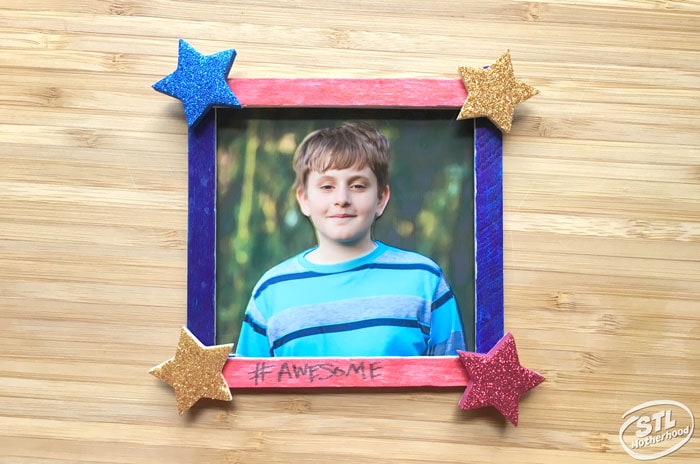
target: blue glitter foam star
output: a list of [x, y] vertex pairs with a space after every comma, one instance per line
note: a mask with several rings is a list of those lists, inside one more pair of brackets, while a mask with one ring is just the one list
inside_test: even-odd
[[210, 108], [217, 106], [234, 107], [241, 108], [242, 106], [236, 96], [228, 86], [227, 77], [236, 55], [235, 49], [231, 49], [205, 56], [198, 52], [184, 40], [180, 38], [177, 70], [151, 86], [158, 91], [181, 100], [189, 128], [193, 127]]

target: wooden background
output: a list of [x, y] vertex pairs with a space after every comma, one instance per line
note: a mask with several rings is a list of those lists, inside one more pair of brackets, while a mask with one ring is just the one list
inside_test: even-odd
[[[1, 0], [0, 11], [0, 445], [1, 463], [251, 463], [255, 462], [438, 463], [518, 462], [529, 463], [636, 462], [621, 449], [617, 436], [623, 412], [644, 401], [672, 398], [700, 412], [700, 1], [506, 1], [347, 1]], [[544, 374], [548, 380], [523, 398], [517, 429], [491, 409], [463, 413], [456, 407], [462, 390], [408, 391], [237, 392], [232, 403], [202, 401], [184, 417], [178, 416], [172, 388], [147, 374], [148, 369], [172, 356], [185, 318], [187, 128], [179, 101], [153, 91], [150, 85], [176, 69], [178, 39], [182, 37], [204, 54], [235, 47], [239, 53], [230, 77], [458, 77], [457, 65], [484, 66], [510, 48], [517, 77], [541, 89], [541, 94], [519, 106], [504, 152], [506, 329], [514, 332], [523, 364]], [[700, 461], [700, 439], [696, 438], [666, 460], [680, 464]]]

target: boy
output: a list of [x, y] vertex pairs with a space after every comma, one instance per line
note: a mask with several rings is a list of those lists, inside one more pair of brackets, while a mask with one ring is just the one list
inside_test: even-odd
[[372, 225], [382, 214], [390, 198], [388, 179], [390, 152], [388, 139], [367, 124], [346, 123], [339, 127], [322, 129], [311, 133], [302, 142], [295, 153], [296, 197], [302, 213], [310, 219], [315, 229], [318, 245], [274, 267], [265, 273], [256, 285], [247, 308], [236, 351], [236, 355], [257, 357], [280, 356], [314, 357], [455, 355], [457, 350], [465, 350], [464, 337], [455, 298], [438, 265], [422, 255], [388, 246], [372, 239]]

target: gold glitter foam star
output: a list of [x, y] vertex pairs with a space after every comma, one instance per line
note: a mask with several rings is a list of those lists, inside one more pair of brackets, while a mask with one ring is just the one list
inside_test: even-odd
[[508, 133], [511, 128], [514, 110], [516, 105], [539, 93], [537, 89], [515, 78], [509, 51], [506, 51], [493, 65], [486, 69], [458, 67], [467, 90], [468, 96], [458, 115], [457, 119], [466, 119], [486, 116], [504, 133]]
[[222, 370], [232, 348], [233, 344], [206, 347], [187, 329], [183, 327], [179, 340], [175, 356], [161, 364], [152, 368], [149, 373], [172, 386], [175, 391], [179, 414], [181, 415], [200, 399], [205, 398], [226, 401], [232, 401], [232, 395], [223, 375]]

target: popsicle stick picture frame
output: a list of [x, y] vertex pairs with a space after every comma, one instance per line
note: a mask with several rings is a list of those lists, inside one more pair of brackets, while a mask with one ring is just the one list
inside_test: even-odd
[[[217, 339], [217, 270], [223, 266], [217, 262], [217, 232], [223, 212], [217, 210], [217, 190], [221, 183], [217, 176], [217, 157], [222, 148], [217, 145], [224, 119], [247, 122], [247, 118], [284, 119], [328, 117], [339, 120], [373, 118], [382, 120], [389, 111], [393, 119], [434, 120], [470, 134], [465, 140], [473, 145], [463, 152], [470, 157], [473, 194], [463, 206], [472, 216], [472, 229], [452, 237], [453, 247], [473, 249], [469, 263], [461, 263], [470, 270], [469, 305], [474, 307], [465, 323], [465, 330], [471, 330], [469, 351], [487, 353], [504, 335], [503, 314], [502, 133], [492, 122], [485, 118], [456, 121], [456, 117], [467, 96], [464, 81], [458, 79], [267, 79], [236, 78], [226, 80], [242, 108], [217, 108], [204, 112], [199, 121], [188, 129], [188, 233], [187, 327], [200, 342], [207, 346], [237, 341]], [[458, 356], [314, 358], [250, 358], [231, 355], [224, 365], [223, 376], [231, 389], [264, 388], [367, 387], [450, 387], [467, 385], [467, 374]], [[430, 158], [431, 152], [427, 149], [423, 156]]]

